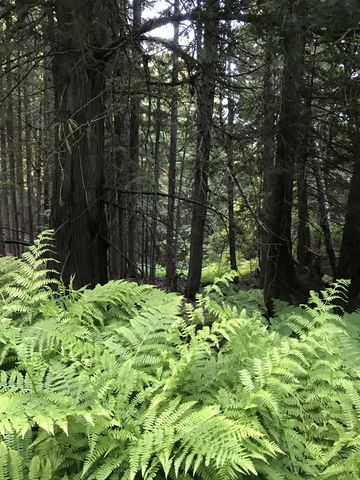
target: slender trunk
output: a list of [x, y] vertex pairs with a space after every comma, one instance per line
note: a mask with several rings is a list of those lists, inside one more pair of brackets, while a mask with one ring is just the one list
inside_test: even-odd
[[[117, 148], [115, 161], [118, 181], [115, 185], [124, 191], [127, 186], [128, 170], [129, 132], [129, 113], [125, 104], [122, 111], [116, 114], [114, 118], [114, 131], [116, 138], [116, 142]], [[128, 208], [127, 195], [118, 191], [117, 190], [118, 218], [118, 234], [119, 242], [118, 247], [120, 255], [119, 262], [119, 274], [120, 278], [126, 278], [128, 271], [127, 255], [128, 249]]]
[[31, 122], [30, 113], [30, 109], [29, 88], [28, 83], [26, 80], [23, 84], [24, 103], [25, 117], [25, 144], [26, 166], [27, 207], [27, 228], [30, 237], [29, 240], [31, 242], [34, 234], [33, 219], [33, 187], [32, 164], [32, 135], [30, 123]]
[[160, 159], [160, 145], [161, 123], [161, 103], [160, 92], [158, 92], [155, 123], [155, 135], [154, 158], [154, 195], [152, 201], [152, 216], [153, 214], [151, 225], [151, 241], [150, 264], [150, 282], [155, 283], [156, 274], [157, 252], [157, 225], [158, 203], [158, 199], [156, 193], [159, 189], [159, 181], [161, 164]]
[[[20, 241], [24, 241], [23, 232], [25, 231], [24, 218], [25, 214], [24, 209], [24, 187], [23, 154], [23, 139], [22, 104], [22, 90], [19, 82], [17, 89], [17, 131], [16, 154], [16, 168], [17, 188], [18, 220], [19, 230], [18, 237]], [[19, 252], [21, 251], [21, 247], [19, 245]]]
[[300, 90], [302, 83], [305, 39], [298, 3], [292, 2], [288, 14], [284, 44], [285, 48], [281, 98], [282, 100], [277, 135], [277, 145], [275, 159], [275, 165], [270, 172], [271, 191], [268, 202], [269, 210], [266, 225], [268, 232], [266, 246], [267, 251], [264, 278], [264, 298], [269, 314], [273, 315], [273, 299], [277, 298], [293, 303], [298, 301], [301, 294], [295, 273], [292, 252], [291, 228], [294, 169], [296, 154], [298, 147], [298, 140], [299, 118], [301, 105], [300, 98]]
[[331, 229], [330, 206], [328, 199], [324, 171], [323, 162], [320, 156], [316, 156], [313, 161], [313, 165], [317, 188], [317, 193], [319, 213], [320, 225], [323, 232], [325, 245], [333, 277], [336, 278], [336, 258], [333, 239]]
[[[0, 256], [5, 256], [5, 247], [3, 230], [2, 217], [0, 214]], [[2, 203], [2, 199], [0, 197], [0, 209], [1, 211], [3, 207]]]
[[[178, 201], [176, 207], [176, 216], [174, 236], [174, 248], [176, 263], [178, 256], [178, 249], [180, 232], [181, 224], [182, 211], [181, 202], [180, 198], [182, 197], [184, 178], [186, 158], [186, 148], [184, 145], [183, 155], [182, 153], [180, 168], [178, 184]], [[177, 291], [178, 287], [178, 280], [177, 265], [175, 271], [175, 275], [173, 278], [173, 283], [168, 287], [172, 291]], [[186, 133], [188, 128], [188, 124], [186, 130]], [[185, 142], [186, 140], [186, 135], [185, 136]]]
[[311, 97], [309, 95], [305, 102], [299, 134], [300, 140], [300, 145], [296, 161], [297, 201], [298, 199], [298, 228], [297, 251], [297, 260], [304, 268], [309, 267], [312, 259], [311, 254], [311, 239], [309, 223], [308, 193], [307, 186], [307, 166], [309, 154], [309, 134], [311, 123]]
[[[13, 95], [9, 93], [7, 100], [6, 126], [8, 161], [10, 187], [9, 204], [10, 219], [12, 232], [12, 237], [16, 242], [18, 239], [19, 226], [18, 219], [17, 185], [16, 161], [15, 154], [15, 122], [13, 102]], [[10, 72], [7, 72], [7, 91], [10, 93], [12, 87], [12, 76]], [[13, 255], [19, 254], [18, 247], [15, 243], [12, 248]]]
[[[42, 151], [43, 139], [43, 121], [44, 115], [43, 102], [41, 98], [39, 109], [39, 113], [40, 121], [36, 132], [34, 136], [36, 141], [35, 142], [34, 152], [35, 168], [34, 170], [35, 174], [34, 184], [35, 188], [35, 223], [37, 231], [41, 231], [43, 228], [43, 217], [44, 205], [42, 192], [43, 176], [43, 155]], [[35, 118], [33, 118], [32, 123], [35, 124]]]
[[[145, 215], [143, 215], [143, 232], [144, 244], [143, 249], [144, 265], [143, 270], [145, 278], [149, 278], [149, 259], [150, 255], [149, 253], [151, 240], [149, 232], [149, 227], [147, 219], [149, 218], [149, 206], [147, 201], [146, 204]], [[154, 280], [153, 284], [155, 281], [155, 275]]]
[[[168, 172], [168, 187], [167, 222], [166, 245], [166, 283], [170, 291], [175, 291], [177, 287], [176, 283], [176, 274], [177, 252], [175, 246], [175, 203], [176, 181], [177, 142], [178, 130], [178, 105], [179, 95], [177, 87], [173, 85], [173, 90], [171, 99], [170, 122], [170, 146]], [[177, 83], [179, 71], [179, 64], [177, 55], [174, 52], [173, 56], [172, 75], [171, 79], [173, 84]], [[179, 23], [174, 23], [174, 43], [177, 47], [179, 40]], [[174, 14], [179, 13], [179, 0], [175, 0], [174, 7]]]
[[[131, 98], [130, 117], [130, 136], [129, 159], [129, 187], [135, 190], [138, 177], [139, 167], [139, 145], [140, 123], [140, 114], [141, 98], [138, 93], [133, 93]], [[128, 275], [132, 278], [137, 278], [137, 267], [138, 257], [137, 253], [138, 225], [138, 218], [136, 204], [136, 195], [131, 195], [128, 200], [129, 206], [128, 237], [128, 250], [129, 268]], [[138, 28], [141, 22], [141, 12], [142, 0], [133, 0], [133, 29]], [[140, 59], [136, 43], [134, 46], [134, 62], [139, 63]]]
[[[8, 236], [10, 227], [9, 210], [9, 183], [7, 159], [6, 125], [6, 115], [5, 111], [4, 106], [1, 106], [0, 129], [0, 181], [1, 219], [2, 228], [6, 231], [3, 236], [5, 240]], [[0, 77], [0, 90], [3, 97], [5, 92], [4, 77], [3, 72], [1, 72]]]
[[52, 211], [52, 224], [56, 231], [56, 245], [62, 267], [62, 275], [65, 282], [69, 284], [71, 276], [75, 274], [74, 286], [92, 285], [107, 282], [107, 237], [105, 211], [102, 197], [104, 170], [104, 119], [105, 109], [104, 96], [105, 88], [104, 65], [93, 56], [93, 47], [102, 47], [106, 41], [105, 31], [101, 27], [106, 11], [106, 2], [91, 0], [58, 0], [56, 4], [57, 26], [56, 50], [54, 54], [54, 77], [56, 106], [59, 124], [57, 152]]
[[227, 179], [227, 194], [228, 216], [228, 234], [229, 252], [230, 266], [231, 270], [237, 271], [236, 246], [236, 234], [234, 208], [234, 172], [233, 143], [232, 139], [234, 119], [234, 100], [230, 94], [228, 97], [228, 133], [226, 141], [227, 168], [228, 172]]
[[205, 0], [206, 16], [204, 20], [204, 43], [199, 55], [200, 67], [200, 75], [196, 84], [197, 106], [197, 142], [194, 187], [190, 242], [190, 253], [188, 277], [185, 294], [189, 300], [194, 300], [196, 293], [199, 291], [203, 258], [204, 231], [207, 211], [208, 189], [208, 175], [210, 156], [212, 123], [215, 85], [217, 49], [218, 15], [219, 4], [217, 0]]
[[[53, 85], [53, 77], [48, 58], [46, 59], [44, 76], [43, 79], [44, 90], [43, 97], [43, 124], [44, 134], [42, 140], [42, 146], [44, 154], [42, 186], [43, 192], [43, 208], [47, 218], [49, 212], [51, 207], [52, 187], [52, 177], [54, 161], [54, 152], [55, 148], [53, 136], [48, 134], [53, 124], [54, 98], [52, 93]], [[49, 20], [49, 24], [48, 28], [53, 28], [53, 21]], [[49, 47], [45, 50], [48, 51]]]
[[[139, 167], [139, 139], [140, 117], [140, 106], [138, 98], [133, 98], [131, 102], [130, 121], [130, 129], [129, 180], [129, 187], [132, 189], [136, 189]], [[130, 195], [128, 201], [129, 214], [128, 225], [128, 257], [129, 263], [128, 274], [130, 278], [137, 278], [137, 265], [138, 259], [136, 245], [137, 247], [138, 231], [137, 199], [135, 195]]]
[[[266, 41], [265, 50], [265, 64], [263, 80], [263, 111], [262, 134], [262, 154], [263, 186], [262, 210], [261, 214], [262, 222], [266, 226], [266, 220], [271, 214], [270, 208], [271, 206], [270, 200], [271, 190], [271, 173], [274, 167], [275, 149], [275, 106], [274, 81], [272, 45], [271, 38]], [[259, 261], [260, 271], [260, 281], [261, 287], [264, 287], [264, 278], [266, 266], [266, 261], [268, 253], [267, 237], [268, 233], [265, 229], [260, 229], [259, 235], [261, 244], [259, 249], [260, 263]]]

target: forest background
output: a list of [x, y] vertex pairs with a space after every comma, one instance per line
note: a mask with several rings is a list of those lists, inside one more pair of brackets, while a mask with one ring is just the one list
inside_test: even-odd
[[79, 0], [1, 1], [0, 154], [1, 181], [0, 254], [18, 255], [48, 226], [55, 229], [56, 249], [63, 279], [77, 286], [104, 284], [108, 279], [125, 278], [160, 284], [170, 290], [181, 290], [192, 301], [201, 286], [230, 269], [243, 276], [258, 268], [259, 279], [249, 275], [247, 282], [263, 288], [266, 307], [271, 315], [273, 297], [297, 304], [307, 298], [310, 288], [320, 288], [331, 278], [351, 278], [348, 309], [357, 307], [360, 290], [360, 162], [359, 157], [360, 121], [359, 32], [360, 6], [356, 0], [288, 0], [198, 1], [176, 0], [167, 2]]
[[0, 0], [0, 480], [360, 480], [360, 129], [360, 0], [108, 0]]

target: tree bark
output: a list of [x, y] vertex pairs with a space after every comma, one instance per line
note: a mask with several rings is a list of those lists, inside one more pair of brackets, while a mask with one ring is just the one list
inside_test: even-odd
[[306, 99], [303, 109], [302, 120], [299, 133], [300, 141], [300, 146], [296, 161], [297, 201], [298, 199], [298, 221], [297, 258], [299, 264], [306, 268], [310, 266], [312, 260], [311, 253], [311, 238], [309, 224], [308, 191], [307, 182], [307, 166], [309, 155], [309, 134], [311, 123], [311, 99], [310, 97]]
[[[24, 203], [24, 185], [23, 152], [23, 136], [22, 107], [23, 106], [22, 97], [21, 92], [22, 94], [21, 84], [19, 83], [17, 90], [17, 122], [16, 157], [17, 202], [18, 208], [18, 223], [19, 227], [18, 238], [20, 241], [24, 241], [23, 233], [25, 229], [24, 216], [25, 218]], [[19, 244], [19, 254], [21, 251], [21, 247]]]
[[270, 176], [271, 189], [269, 199], [269, 209], [266, 224], [268, 232], [266, 246], [267, 253], [265, 261], [264, 284], [264, 298], [269, 315], [273, 315], [273, 299], [277, 298], [293, 303], [297, 302], [300, 291], [295, 272], [292, 254], [291, 226], [292, 216], [293, 186], [295, 161], [298, 144], [299, 118], [301, 105], [300, 98], [300, 92], [302, 80], [304, 56], [305, 38], [301, 20], [301, 9], [303, 5], [295, 1], [290, 1], [284, 43], [284, 64], [281, 97], [282, 101], [281, 105], [277, 135], [277, 145], [275, 159], [275, 166], [271, 169]]
[[[150, 253], [150, 282], [155, 283], [156, 275], [157, 251], [157, 225], [158, 203], [158, 199], [156, 193], [159, 189], [159, 183], [161, 163], [160, 158], [160, 146], [161, 124], [160, 115], [161, 117], [161, 101], [160, 92], [158, 92], [157, 103], [155, 117], [155, 134], [154, 157], [154, 195], [152, 201], [151, 239], [150, 246], [151, 244]], [[147, 251], [147, 248], [143, 250]]]
[[[141, 98], [138, 93], [133, 92], [130, 102], [130, 131], [129, 164], [129, 182], [130, 188], [134, 188], [137, 182], [139, 169], [139, 146], [140, 124], [140, 114]], [[136, 200], [136, 196], [130, 196], [128, 200], [129, 213], [128, 228], [128, 258], [129, 262], [128, 269], [128, 274], [130, 278], [137, 278], [137, 269], [138, 257], [137, 253], [138, 227], [138, 220]], [[141, 12], [142, 0], [133, 0], [133, 27], [135, 30], [140, 27], [141, 19]], [[140, 62], [140, 57], [137, 50], [138, 46], [134, 43], [133, 54], [133, 60], [136, 64]], [[138, 65], [136, 65], [136, 72]]]
[[[13, 240], [18, 240], [19, 225], [18, 220], [17, 184], [15, 149], [15, 121], [13, 99], [13, 93], [8, 93], [7, 103], [6, 122], [7, 148], [8, 157], [9, 179], [10, 183], [9, 188], [10, 192], [9, 199], [9, 208], [10, 224], [12, 231]], [[7, 92], [11, 92], [12, 86], [12, 76], [11, 72], [7, 72]], [[17, 256], [19, 252], [19, 246], [16, 244], [12, 244], [12, 253]]]
[[[274, 167], [275, 153], [275, 104], [273, 61], [272, 46], [271, 37], [267, 39], [265, 46], [265, 64], [263, 80], [263, 111], [262, 134], [262, 149], [263, 189], [261, 213], [262, 224], [265, 225], [271, 213], [271, 206], [270, 202], [271, 190], [271, 173]], [[266, 265], [266, 260], [268, 253], [268, 234], [267, 230], [263, 228], [259, 228], [260, 245], [259, 254], [260, 259], [259, 263], [260, 271], [260, 284], [263, 289], [264, 283]]]
[[228, 99], [228, 134], [226, 140], [227, 170], [228, 173], [227, 178], [227, 189], [228, 223], [228, 234], [229, 254], [230, 266], [231, 270], [236, 271], [238, 270], [237, 266], [236, 251], [236, 233], [234, 209], [234, 157], [232, 135], [233, 135], [234, 113], [234, 101], [230, 93]]
[[52, 224], [56, 232], [56, 247], [62, 267], [62, 277], [67, 284], [75, 274], [74, 286], [79, 287], [85, 285], [92, 285], [107, 282], [107, 250], [105, 209], [101, 199], [104, 173], [104, 121], [105, 107], [104, 100], [105, 86], [104, 65], [96, 59], [93, 53], [93, 47], [102, 47], [107, 40], [103, 25], [106, 9], [106, 1], [84, 0], [57, 0], [56, 5], [57, 24], [54, 57], [55, 100], [59, 126], [58, 130], [56, 168], [54, 174], [54, 190], [52, 206]]
[[[3, 104], [0, 111], [1, 115], [0, 120], [0, 181], [1, 219], [2, 228], [8, 233], [10, 228], [9, 209], [9, 183], [7, 159], [6, 123], [6, 114], [4, 106]], [[5, 85], [3, 72], [2, 70], [0, 77], [0, 90], [3, 98], [5, 92]], [[8, 235], [3, 234], [4, 239], [6, 239]]]
[[[2, 217], [2, 215], [0, 215], [0, 256], [5, 256], [5, 246], [3, 230]], [[2, 199], [0, 197], [0, 210], [1, 212], [3, 207], [2, 203]]]
[[[170, 146], [168, 172], [168, 193], [169, 195], [167, 207], [167, 222], [166, 245], [166, 283], [170, 291], [176, 291], [177, 287], [177, 273], [176, 268], [177, 258], [177, 254], [175, 242], [175, 208], [176, 176], [177, 146], [178, 124], [178, 104], [179, 96], [177, 87], [174, 86], [171, 99], [170, 116]], [[173, 52], [172, 61], [172, 72], [171, 81], [175, 85], [178, 80], [179, 64], [177, 55]], [[179, 41], [179, 23], [174, 23], [174, 35], [173, 42], [176, 47]], [[174, 7], [174, 14], [179, 14], [179, 0], [175, 0]]]
[[324, 235], [324, 241], [332, 272], [334, 278], [336, 278], [336, 257], [331, 229], [330, 210], [330, 205], [328, 199], [324, 172], [323, 161], [318, 155], [314, 160], [314, 173], [316, 181], [320, 224], [322, 230]]
[[360, 255], [359, 251], [360, 241], [360, 144], [360, 107], [358, 101], [358, 96], [354, 95], [352, 99], [352, 108], [351, 117], [355, 126], [353, 137], [353, 148], [355, 163], [350, 185], [349, 195], [347, 205], [338, 269], [338, 278], [347, 278], [351, 280], [348, 296], [348, 302], [347, 309], [351, 311], [359, 307], [360, 281]]
[[203, 253], [204, 233], [207, 210], [208, 190], [208, 174], [210, 157], [211, 139], [215, 85], [217, 51], [218, 41], [218, 16], [219, 4], [218, 0], [206, 0], [204, 18], [204, 33], [203, 48], [199, 51], [200, 74], [196, 84], [197, 106], [197, 138], [195, 170], [194, 189], [193, 198], [195, 202], [192, 211], [189, 269], [185, 295], [189, 300], [193, 300], [200, 287]]
[[30, 237], [28, 241], [31, 241], [34, 234], [33, 215], [33, 188], [32, 165], [32, 136], [31, 127], [30, 108], [29, 87], [28, 82], [26, 79], [23, 85], [24, 104], [25, 116], [25, 145], [26, 167], [27, 206], [27, 228]]

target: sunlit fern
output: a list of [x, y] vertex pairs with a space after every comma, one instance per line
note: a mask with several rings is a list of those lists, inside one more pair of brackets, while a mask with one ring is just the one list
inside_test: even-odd
[[[180, 296], [163, 292], [156, 288], [120, 281], [77, 291], [47, 277], [48, 245], [52, 244], [52, 232], [45, 232], [22, 259], [12, 263], [1, 287], [0, 357], [0, 478], [7, 480], [123, 479], [234, 480], [258, 478], [270, 480], [293, 480], [322, 478], [348, 480], [360, 478], [359, 455], [360, 371], [342, 351], [349, 340], [345, 321], [335, 313], [334, 307], [343, 294], [345, 283], [339, 282], [321, 295], [313, 294], [307, 307], [287, 310], [286, 319], [291, 336], [270, 328], [259, 313], [249, 315], [246, 309], [227, 304], [223, 291], [232, 279], [228, 276], [205, 290], [195, 306], [184, 306]], [[51, 281], [56, 283], [57, 293], [53, 292]], [[357, 350], [355, 336], [351, 351]]]

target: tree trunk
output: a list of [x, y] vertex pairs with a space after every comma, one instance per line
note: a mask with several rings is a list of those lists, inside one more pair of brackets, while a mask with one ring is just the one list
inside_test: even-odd
[[[9, 211], [12, 239], [16, 241], [18, 240], [19, 227], [18, 218], [17, 186], [16, 162], [15, 153], [15, 121], [13, 101], [13, 97], [12, 93], [9, 93], [7, 100], [6, 126], [8, 159], [9, 177], [10, 184], [9, 187], [10, 191], [9, 200]], [[12, 76], [10, 72], [7, 72], [7, 91], [11, 92], [12, 86]], [[12, 246], [12, 252], [14, 255], [18, 255], [19, 251], [17, 243]]]
[[[263, 192], [261, 212], [262, 223], [264, 226], [271, 213], [270, 209], [271, 205], [270, 203], [271, 187], [271, 173], [274, 167], [275, 151], [275, 108], [274, 103], [275, 99], [272, 45], [271, 38], [268, 38], [265, 47], [265, 66], [263, 80], [263, 111], [262, 134], [262, 158], [263, 180]], [[259, 229], [260, 244], [259, 253], [260, 259], [259, 263], [260, 271], [260, 284], [263, 289], [264, 283], [266, 265], [266, 261], [268, 253], [268, 233], [265, 228]]]
[[[16, 161], [17, 197], [18, 213], [18, 223], [19, 227], [18, 238], [20, 241], [24, 241], [23, 233], [25, 229], [24, 220], [25, 213], [24, 210], [24, 194], [23, 161], [23, 133], [22, 110], [22, 101], [21, 96], [22, 90], [19, 82], [17, 89], [17, 122]], [[19, 244], [19, 253], [22, 251], [21, 247]]]
[[[126, 190], [127, 186], [129, 155], [128, 157], [129, 147], [129, 125], [130, 121], [127, 106], [125, 105], [122, 111], [116, 114], [114, 118], [114, 130], [116, 138], [117, 151], [115, 160], [118, 180], [116, 186], [121, 190]], [[118, 191], [117, 193], [118, 215], [118, 233], [119, 243], [118, 247], [120, 256], [119, 261], [119, 274], [120, 278], [126, 278], [128, 273], [128, 259], [127, 255], [128, 249], [128, 206], [127, 195]]]
[[228, 215], [228, 234], [229, 252], [230, 266], [231, 270], [237, 271], [236, 246], [236, 234], [234, 208], [234, 174], [233, 141], [232, 141], [234, 117], [234, 101], [230, 93], [228, 99], [228, 134], [226, 140], [227, 169], [228, 173], [227, 178], [227, 193]]
[[324, 241], [332, 272], [334, 278], [336, 278], [336, 258], [333, 239], [331, 230], [330, 211], [330, 205], [328, 199], [322, 158], [317, 155], [313, 162], [315, 179], [316, 179], [318, 203], [320, 224], [322, 230], [324, 235]]
[[338, 278], [347, 278], [351, 280], [348, 296], [348, 309], [351, 311], [359, 307], [360, 281], [360, 254], [359, 250], [360, 242], [360, 145], [360, 108], [357, 97], [354, 96], [351, 116], [355, 126], [353, 138], [353, 147], [355, 162], [353, 173], [351, 180], [344, 227], [338, 269]]
[[204, 232], [207, 210], [208, 188], [208, 175], [210, 156], [212, 122], [215, 87], [216, 65], [218, 38], [218, 13], [219, 5], [218, 0], [205, 0], [204, 35], [203, 48], [199, 51], [200, 75], [196, 83], [197, 107], [197, 142], [194, 187], [190, 242], [190, 253], [188, 277], [185, 294], [189, 300], [193, 300], [200, 287], [203, 253]]
[[25, 115], [25, 144], [26, 166], [27, 205], [27, 230], [29, 234], [29, 241], [32, 241], [34, 233], [33, 218], [33, 188], [32, 165], [32, 135], [30, 123], [31, 122], [30, 113], [30, 109], [29, 88], [27, 80], [23, 84], [24, 105]]
[[268, 202], [269, 208], [266, 224], [268, 231], [266, 246], [267, 253], [264, 276], [264, 298], [269, 314], [273, 315], [273, 308], [272, 299], [277, 298], [293, 303], [299, 301], [299, 285], [296, 278], [292, 254], [291, 225], [294, 169], [296, 154], [298, 147], [298, 138], [300, 107], [300, 90], [302, 83], [305, 38], [298, 4], [292, 0], [289, 8], [284, 43], [285, 41], [284, 63], [281, 98], [282, 100], [277, 135], [277, 145], [275, 159], [275, 166], [271, 169], [270, 176], [271, 189]]
[[104, 170], [104, 115], [105, 111], [104, 98], [105, 87], [104, 66], [93, 54], [93, 47], [102, 47], [107, 40], [102, 26], [103, 18], [106, 11], [106, 3], [93, 0], [57, 0], [56, 5], [57, 26], [56, 37], [56, 50], [54, 54], [54, 66], [55, 100], [59, 123], [57, 152], [52, 209], [52, 224], [56, 231], [56, 245], [62, 268], [62, 275], [65, 282], [69, 283], [71, 276], [75, 274], [74, 286], [92, 285], [107, 282], [107, 248], [105, 210], [101, 197], [102, 193]]
[[300, 265], [306, 268], [310, 266], [311, 260], [311, 240], [309, 224], [308, 192], [307, 187], [307, 166], [309, 154], [309, 134], [311, 123], [311, 98], [307, 98], [304, 106], [299, 134], [300, 140], [300, 146], [296, 161], [297, 201], [298, 199], [298, 228], [297, 251], [297, 259]]
[[[7, 157], [6, 127], [6, 115], [4, 105], [2, 105], [0, 111], [1, 115], [0, 120], [0, 181], [1, 219], [2, 228], [7, 232], [3, 234], [4, 239], [8, 238], [10, 228], [9, 213], [9, 187]], [[5, 91], [4, 77], [3, 72], [1, 72], [0, 79], [0, 89], [2, 97], [4, 97]]]
[[161, 101], [160, 92], [158, 92], [155, 123], [155, 134], [154, 157], [154, 194], [152, 200], [152, 211], [151, 232], [150, 265], [150, 282], [155, 283], [156, 275], [157, 251], [157, 226], [158, 202], [157, 193], [159, 189], [159, 183], [161, 163], [160, 160], [160, 145], [161, 123], [160, 117], [161, 115]]
[[[138, 178], [139, 166], [139, 145], [140, 123], [140, 114], [141, 98], [139, 94], [133, 92], [131, 97], [130, 118], [130, 136], [129, 159], [129, 188], [135, 190]], [[137, 269], [138, 257], [137, 253], [138, 227], [138, 220], [136, 196], [130, 194], [128, 202], [129, 211], [128, 230], [128, 255], [129, 265], [128, 274], [130, 278], [137, 278]], [[141, 10], [142, 0], [133, 0], [133, 28], [136, 29], [140, 26], [141, 20]], [[133, 61], [136, 63], [140, 62], [140, 57], [137, 49], [137, 45], [134, 45], [133, 54]], [[137, 71], [138, 64], [134, 69]]]
[[[2, 217], [2, 215], [0, 215], [0, 256], [5, 256], [5, 247], [3, 230]], [[1, 211], [3, 207], [2, 203], [2, 199], [0, 197], [0, 211]]]
[[[170, 146], [168, 172], [168, 190], [167, 219], [166, 248], [166, 283], [170, 291], [176, 291], [177, 286], [177, 282], [176, 278], [177, 274], [176, 268], [177, 258], [177, 253], [175, 245], [175, 203], [176, 181], [177, 142], [178, 128], [178, 98], [179, 96], [177, 87], [173, 85], [173, 91], [171, 99], [170, 122]], [[172, 75], [171, 79], [173, 84], [177, 83], [179, 70], [178, 56], [174, 52], [173, 56]], [[179, 23], [174, 23], [174, 45], [177, 46], [179, 41]], [[179, 14], [179, 0], [175, 0], [174, 7], [174, 14]]]

